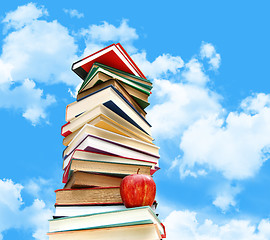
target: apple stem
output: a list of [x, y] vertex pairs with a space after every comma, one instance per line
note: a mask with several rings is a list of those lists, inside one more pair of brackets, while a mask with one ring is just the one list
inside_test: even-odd
[[140, 168], [138, 168], [137, 173], [138, 174], [140, 170]]

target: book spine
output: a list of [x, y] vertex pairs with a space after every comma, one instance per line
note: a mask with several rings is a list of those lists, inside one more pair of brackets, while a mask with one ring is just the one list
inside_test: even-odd
[[163, 233], [164, 232], [161, 236], [162, 238], [166, 238], [166, 232], [165, 225], [162, 223], [160, 223], [163, 229]]
[[63, 130], [70, 124], [70, 121], [68, 122], [61, 127], [61, 135], [65, 137], [71, 134], [72, 132], [69, 130], [65, 131], [67, 130]]

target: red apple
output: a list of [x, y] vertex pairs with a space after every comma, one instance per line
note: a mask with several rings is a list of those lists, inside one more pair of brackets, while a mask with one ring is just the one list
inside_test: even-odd
[[153, 203], [155, 198], [156, 190], [156, 185], [152, 177], [147, 175], [141, 174], [133, 174], [123, 178], [120, 185], [120, 192], [124, 205], [128, 208], [144, 206], [152, 206]]

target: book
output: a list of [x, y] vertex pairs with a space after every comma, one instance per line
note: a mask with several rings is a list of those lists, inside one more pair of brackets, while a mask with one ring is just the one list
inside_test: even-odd
[[[100, 105], [82, 114], [76, 118], [65, 124], [61, 127], [61, 135], [65, 137], [63, 141], [63, 145], [67, 146], [71, 140], [75, 137], [81, 128], [86, 124], [97, 126], [97, 125], [102, 126], [101, 128], [108, 130], [112, 132], [117, 133], [124, 136], [130, 137], [130, 133], [128, 134], [126, 130], [119, 124], [115, 121], [101, 113], [102, 112], [104, 108], [109, 111], [111, 111], [102, 105]], [[112, 117], [118, 116], [116, 114], [112, 114]], [[103, 124], [99, 122], [107, 122]]]
[[[77, 229], [90, 228], [97, 228], [107, 226], [114, 226], [123, 224], [127, 225], [132, 222], [136, 222], [145, 221], [156, 224], [160, 233], [161, 237], [166, 237], [165, 229], [163, 225], [159, 220], [156, 215], [153, 211], [148, 205], [143, 207], [132, 208], [116, 211], [112, 211], [100, 213], [92, 214], [81, 215], [77, 216], [60, 218], [49, 220], [49, 232], [68, 231]], [[79, 190], [72, 190], [75, 191], [81, 191]]]
[[[99, 104], [93, 108], [88, 111], [85, 112], [79, 116], [65, 124], [61, 127], [61, 135], [65, 137], [66, 137], [70, 134], [76, 131], [80, 128], [87, 123], [91, 122], [98, 117], [101, 113], [105, 113], [107, 115], [111, 116], [106, 119], [112, 120], [110, 125], [118, 125], [117, 129], [118, 127], [119, 129], [119, 125], [122, 126], [116, 121], [120, 118], [121, 122], [125, 124], [125, 126], [130, 127], [130, 123], [121, 117], [110, 110], [107, 110], [107, 108], [101, 104]], [[141, 134], [141, 129], [139, 132], [137, 129], [133, 130]], [[131, 126], [132, 130], [135, 128]], [[123, 132], [123, 130], [119, 132]], [[152, 139], [150, 138], [148, 137], [148, 139]], [[127, 132], [126, 129], [125, 132]], [[128, 134], [123, 134], [126, 135]]]
[[[78, 92], [81, 92], [86, 90], [96, 85], [97, 84], [104, 82], [110, 79], [117, 79], [117, 80], [146, 94], [149, 96], [152, 88], [152, 83], [143, 81], [140, 79], [133, 79], [129, 77], [122, 74], [122, 75], [116, 72], [117, 71], [112, 71], [112, 69], [102, 66], [97, 63], [90, 71], [89, 73], [82, 84]], [[100, 78], [97, 76], [99, 74]]]
[[148, 152], [151, 154], [158, 155], [159, 153], [159, 147], [153, 144], [148, 143], [143, 141], [124, 136], [120, 134], [109, 131], [89, 124], [85, 124], [81, 129], [74, 137], [66, 148], [64, 149], [63, 154], [64, 156], [70, 153], [74, 148], [85, 136], [89, 134], [93, 136], [99, 137], [119, 143], [128, 147]]
[[148, 100], [149, 95], [150, 97], [152, 86], [152, 84], [149, 86], [146, 84], [141, 83], [137, 81], [133, 81], [122, 76], [118, 73], [116, 73], [110, 69], [103, 65], [98, 64], [100, 63], [95, 63], [92, 70], [89, 73], [85, 80], [82, 84], [78, 92], [78, 95], [82, 94], [84, 91], [86, 92], [93, 87], [97, 85], [107, 81], [111, 79], [115, 79], [121, 83], [121, 84], [125, 89], [143, 109], [147, 107], [149, 105]]
[[70, 158], [70, 160], [68, 164], [64, 169], [64, 171], [62, 181], [64, 183], [66, 183], [68, 179], [70, 170], [70, 165], [73, 159], [74, 160], [86, 160], [84, 161], [90, 160], [98, 162], [98, 161], [103, 162], [113, 163], [124, 164], [130, 164], [144, 166], [151, 166], [150, 173], [150, 175], [152, 175], [161, 168], [158, 167], [158, 161], [154, 162], [137, 159], [128, 158], [120, 156], [111, 155], [93, 152], [80, 150], [76, 149], [72, 154]]
[[63, 145], [67, 146], [70, 142], [86, 123], [93, 125], [97, 127], [105, 129], [112, 132], [139, 140], [147, 142], [153, 144], [152, 142], [154, 139], [149, 135], [121, 117], [100, 103], [99, 105], [89, 111], [82, 114], [73, 120], [62, 126], [61, 130], [61, 134], [66, 137], [63, 140]]
[[74, 166], [74, 162], [76, 162], [76, 160], [72, 160], [71, 163], [70, 171], [72, 171], [72, 173], [70, 173], [70, 176], [64, 187], [64, 189], [82, 188], [97, 187], [120, 187], [120, 185], [122, 178], [120, 177], [115, 176], [111, 176], [94, 172], [84, 172], [76, 169], [75, 171]]
[[156, 224], [153, 224], [149, 219], [148, 221], [130, 222], [125, 224], [102, 226], [98, 228], [88, 228], [80, 229], [65, 231], [52, 232], [47, 234], [50, 240], [86, 240], [93, 239], [100, 240], [104, 239], [117, 240], [139, 240], [137, 239], [144, 240], [158, 240], [162, 239], [162, 238]]
[[119, 204], [123, 203], [120, 194], [120, 188], [118, 187], [93, 187], [95, 188], [91, 188], [69, 189], [61, 189], [55, 190], [56, 196], [56, 205], [74, 205], [95, 204]]
[[68, 122], [73, 119], [74, 119], [85, 112], [88, 111], [99, 104], [102, 104], [138, 128], [143, 131], [150, 135], [151, 135], [151, 125], [147, 121], [123, 96], [117, 89], [110, 85], [91, 94], [84, 98], [70, 104], [66, 108], [66, 121]]
[[131, 80], [135, 82], [137, 82], [145, 84], [152, 87], [152, 82], [148, 79], [143, 78], [120, 70], [116, 68], [110, 67], [112, 66], [105, 65], [99, 62], [95, 62], [90, 70], [87, 77], [85, 79], [84, 82], [87, 78], [88, 77], [90, 77], [90, 75], [94, 73], [95, 70], [99, 67], [104, 68], [102, 69], [108, 70], [114, 73]]
[[72, 64], [72, 69], [78, 76], [84, 80], [87, 74], [91, 68], [94, 62], [99, 62], [106, 65], [110, 66], [128, 73], [130, 73], [136, 76], [139, 76], [146, 79], [146, 78], [139, 68], [137, 66], [130, 57], [120, 43], [116, 43], [118, 44], [113, 44], [104, 48], [99, 51], [92, 54]]
[[[104, 204], [102, 205], [98, 204], [94, 205], [90, 204], [91, 205], [55, 205], [55, 212], [53, 218], [67, 217], [72, 216], [82, 215], [89, 214], [105, 212], [120, 210], [123, 210], [128, 209], [123, 205], [125, 204]], [[153, 211], [155, 211], [157, 206], [157, 202], [155, 200], [153, 204], [151, 207]]]
[[139, 159], [146, 161], [155, 162], [158, 164], [159, 155], [155, 155], [148, 152], [143, 151], [129, 147], [125, 145], [103, 138], [91, 135], [86, 135], [80, 142], [67, 152], [67, 153], [68, 154], [63, 156], [63, 168], [64, 170], [69, 163], [72, 157], [74, 150], [81, 150], [94, 152], [106, 154], [111, 155], [120, 156], [128, 158]]
[[[122, 177], [127, 176], [125, 175], [136, 174], [139, 170], [140, 174], [150, 175], [151, 173], [151, 165], [143, 165], [127, 163], [120, 163], [101, 161], [87, 160], [75, 159], [71, 159], [70, 163], [69, 164], [65, 170], [63, 176], [63, 183], [67, 182], [70, 177], [71, 177], [74, 170], [87, 172], [100, 173], [111, 175], [114, 175]], [[108, 183], [107, 181], [107, 186], [113, 186], [109, 184]], [[87, 182], [83, 183], [87, 185]], [[120, 186], [120, 181], [119, 184], [118, 186]], [[105, 184], [104, 181], [103, 184]], [[85, 178], [87, 177], [86, 175]]]
[[149, 95], [137, 90], [134, 88], [124, 83], [122, 83], [122, 84], [125, 89], [139, 105], [142, 109], [144, 109], [150, 105], [150, 102], [149, 104], [148, 99]]
[[[156, 171], [160, 168], [157, 167], [158, 163], [158, 159], [157, 161], [147, 161], [140, 159], [128, 158], [126, 157], [113, 155], [95, 152], [81, 150], [75, 149], [72, 154], [71, 159], [86, 160], [100, 161], [107, 162], [119, 163], [126, 164], [144, 165], [146, 166], [151, 165], [151, 170]], [[154, 172], [150, 174], [153, 175]]]
[[103, 205], [55, 205], [55, 209], [54, 218], [64, 217], [81, 215], [97, 213], [106, 212], [110, 211], [123, 210], [127, 208], [123, 205], [125, 204], [115, 204], [111, 205], [109, 204], [105, 204]]
[[[146, 115], [146, 113], [141, 107], [131, 96], [125, 89], [117, 79], [109, 79], [105, 81], [103, 81], [99, 84], [95, 85], [92, 87], [82, 92], [77, 94], [77, 101], [87, 96], [92, 93], [97, 91], [107, 86], [112, 85], [131, 103], [141, 115], [145, 117]], [[102, 73], [100, 71], [96, 76], [97, 79], [103, 79], [104, 77]]]

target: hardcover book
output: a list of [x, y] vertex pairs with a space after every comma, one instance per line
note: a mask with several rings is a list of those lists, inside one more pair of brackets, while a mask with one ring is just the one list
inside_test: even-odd
[[[96, 65], [92, 68], [82, 84], [78, 92], [81, 92], [86, 90], [96, 85], [97, 84], [104, 82], [110, 79], [116, 79], [122, 83], [126, 84], [150, 96], [150, 92], [152, 88], [152, 83], [150, 82], [146, 82], [144, 78], [144, 80], [136, 78], [131, 78], [122, 74], [122, 75], [114, 71], [113, 72], [111, 68], [101, 66], [100, 64], [96, 63]], [[100, 74], [100, 78], [96, 76]]]
[[[125, 204], [94, 204], [96, 205], [91, 204], [89, 205], [86, 204], [82, 205], [55, 205], [55, 212], [53, 217], [55, 218], [66, 217], [82, 215], [97, 213], [107, 212], [114, 211], [123, 210], [128, 209], [123, 205]], [[157, 202], [155, 200], [153, 204], [151, 207], [153, 211], [155, 211], [157, 206]]]
[[72, 69], [77, 75], [83, 79], [84, 79], [91, 68], [94, 62], [99, 62], [103, 64], [107, 65], [120, 70], [146, 79], [146, 78], [139, 68], [137, 66], [130, 57], [120, 43], [116, 43], [118, 44], [113, 44], [104, 48], [99, 51], [84, 58], [72, 64]]
[[[78, 96], [80, 96], [86, 92], [93, 87], [94, 87], [111, 79], [114, 79], [120, 82], [121, 84], [125, 89], [134, 99], [143, 109], [147, 107], [149, 105], [148, 100], [149, 95], [150, 97], [152, 86], [151, 82], [150, 85], [133, 80], [130, 80], [130, 78], [127, 78], [118, 73], [116, 73], [110, 69], [109, 69], [103, 65], [102, 64], [102, 68], [99, 63], [95, 63], [95, 65], [87, 77], [81, 86], [78, 92]], [[80, 99], [81, 97], [77, 98]]]
[[[112, 85], [131, 103], [141, 115], [145, 117], [146, 116], [146, 112], [143, 109], [131, 96], [126, 90], [124, 86], [116, 79], [109, 79], [105, 81], [98, 84], [80, 93], [78, 93], [77, 97], [77, 101], [87, 96], [92, 93], [97, 91], [107, 86]], [[95, 76], [99, 79], [102, 79], [103, 75], [102, 73], [99, 73]]]
[[68, 122], [73, 119], [74, 119], [85, 112], [93, 108], [99, 104], [102, 104], [138, 128], [143, 131], [150, 135], [151, 135], [151, 125], [147, 121], [123, 96], [117, 89], [110, 85], [91, 94], [84, 98], [70, 104], [66, 108], [66, 121]]
[[140, 159], [146, 161], [154, 162], [158, 163], [159, 155], [156, 155], [139, 149], [128, 147], [126, 145], [100, 137], [88, 134], [79, 142], [71, 148], [66, 152], [66, 155], [63, 155], [63, 168], [64, 170], [69, 163], [72, 157], [72, 154], [74, 150], [82, 150], [100, 153], [117, 156], [120, 156], [128, 158]]
[[[148, 205], [144, 207], [130, 208], [125, 210], [113, 211], [101, 213], [84, 215], [71, 217], [67, 217], [50, 220], [50, 232], [67, 231], [78, 229], [89, 228], [96, 228], [104, 226], [114, 226], [117, 224], [127, 224], [132, 222], [136, 222], [145, 221], [152, 223], [157, 224], [158, 229], [162, 237], [165, 237], [166, 235], [165, 229], [163, 225], [159, 220], [156, 215], [153, 211]], [[81, 191], [79, 190], [70, 190], [73, 191]]]
[[97, 213], [112, 211], [123, 210], [127, 208], [123, 205], [125, 204], [108, 204], [98, 205], [94, 205], [90, 204], [92, 205], [55, 205], [55, 209], [54, 218], [66, 217], [82, 215]]
[[63, 152], [64, 156], [68, 154], [74, 147], [75, 146], [88, 134], [93, 136], [100, 137], [106, 139], [110, 141], [113, 141], [126, 146], [126, 147], [131, 148], [137, 149], [143, 151], [148, 152], [151, 154], [158, 155], [159, 153], [159, 147], [153, 144], [148, 143], [140, 140], [138, 140], [115, 133], [95, 126], [89, 124], [85, 124], [81, 129], [74, 137], [67, 147], [65, 149]]
[[[79, 171], [107, 174], [114, 176], [118, 176], [123, 177], [127, 175], [134, 174], [136, 174], [139, 170], [141, 174], [150, 175], [151, 173], [151, 165], [145, 165], [126, 163], [117, 163], [113, 162], [97, 161], [89, 160], [71, 159], [71, 160], [67, 168], [64, 172], [63, 179], [63, 183], [65, 183], [71, 176], [74, 170]], [[113, 185], [109, 185], [107, 186], [111, 186]], [[85, 184], [87, 184], [86, 181]]]
[[118, 187], [95, 187], [93, 188], [69, 189], [61, 189], [55, 190], [56, 196], [56, 205], [74, 205], [95, 204], [119, 204], [123, 203], [120, 194], [120, 188]]
[[150, 175], [152, 175], [157, 171], [159, 170], [158, 163], [158, 159], [156, 162], [141, 160], [142, 159], [127, 158], [122, 156], [118, 156], [87, 151], [80, 150], [76, 149], [71, 155], [71, 159], [68, 164], [65, 168], [64, 170], [62, 182], [65, 183], [67, 182], [70, 172], [70, 166], [72, 161], [77, 160], [85, 161], [90, 160], [98, 162], [98, 161], [103, 162], [121, 164], [131, 164], [139, 166], [151, 166], [150, 173]]
[[93, 239], [100, 240], [104, 239], [117, 240], [158, 240], [163, 239], [159, 231], [157, 225], [148, 220], [148, 221], [131, 222], [123, 224], [110, 225], [106, 226], [102, 226], [95, 228], [88, 228], [80, 229], [65, 231], [52, 232], [48, 234], [50, 240], [86, 240]]
[[[85, 172], [77, 170], [72, 169], [72, 163], [71, 165], [72, 173], [71, 173], [69, 178], [64, 187], [64, 189], [82, 188], [97, 187], [120, 187], [120, 183], [122, 179], [121, 177], [113, 176], [111, 176], [94, 172]], [[74, 161], [76, 160], [72, 160], [72, 162]]]
[[61, 134], [66, 138], [63, 139], [63, 143], [66, 147], [70, 142], [77, 134], [86, 123], [101, 128], [105, 129], [112, 132], [120, 134], [124, 136], [131, 137], [138, 140], [145, 141], [152, 144], [153, 138], [149, 135], [121, 117], [106, 107], [102, 104], [99, 105], [84, 113], [62, 126], [61, 130]]

